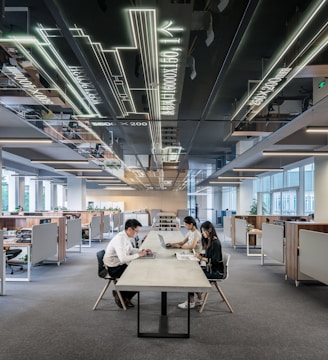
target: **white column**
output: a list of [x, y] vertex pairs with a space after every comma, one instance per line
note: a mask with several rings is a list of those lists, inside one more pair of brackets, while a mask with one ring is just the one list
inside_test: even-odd
[[81, 179], [77, 178], [74, 176], [70, 176], [68, 177], [67, 178], [67, 184], [68, 188], [67, 195], [67, 208], [72, 211], [77, 210], [85, 210], [86, 208], [86, 184], [85, 179]]

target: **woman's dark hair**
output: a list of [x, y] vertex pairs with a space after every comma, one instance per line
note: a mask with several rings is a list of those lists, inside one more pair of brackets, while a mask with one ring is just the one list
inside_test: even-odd
[[191, 224], [197, 228], [197, 224], [195, 220], [192, 216], [186, 216], [183, 221], [185, 222], [183, 223], [190, 224]]
[[[208, 249], [211, 245], [211, 243], [213, 240], [217, 240], [218, 238], [214, 225], [209, 221], [204, 221], [206, 222], [202, 223], [200, 229], [202, 234], [201, 243], [202, 241], [202, 246], [204, 249]], [[206, 230], [209, 234], [209, 237], [207, 238], [204, 237], [202, 231], [202, 229]]]

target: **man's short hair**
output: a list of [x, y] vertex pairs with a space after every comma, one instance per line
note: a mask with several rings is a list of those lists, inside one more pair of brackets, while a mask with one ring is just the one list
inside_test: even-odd
[[136, 229], [134, 228], [140, 227], [143, 225], [136, 219], [128, 219], [127, 221], [126, 219], [125, 226], [125, 230], [127, 230], [129, 228]]

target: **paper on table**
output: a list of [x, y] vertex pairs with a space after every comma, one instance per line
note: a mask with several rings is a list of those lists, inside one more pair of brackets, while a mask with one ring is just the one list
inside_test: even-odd
[[197, 258], [192, 254], [187, 253], [189, 254], [187, 254], [182, 252], [178, 252], [177, 254], [176, 252], [176, 256], [177, 260], [189, 260], [198, 261], [198, 258]]

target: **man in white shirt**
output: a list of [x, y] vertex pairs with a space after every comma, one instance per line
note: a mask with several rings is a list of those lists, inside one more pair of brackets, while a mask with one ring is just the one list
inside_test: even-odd
[[[142, 224], [136, 219], [130, 219], [125, 222], [125, 229], [117, 234], [109, 243], [106, 249], [103, 261], [108, 270], [109, 275], [115, 278], [119, 278], [123, 273], [126, 268], [131, 261], [144, 256], [145, 256], [152, 251], [149, 249], [139, 249], [132, 246], [131, 242], [137, 235]], [[130, 299], [137, 293], [132, 291], [122, 291], [121, 294], [127, 307], [132, 307], [134, 306]], [[116, 303], [119, 307], [122, 307], [118, 297], [116, 291], [113, 291], [113, 295]]]

